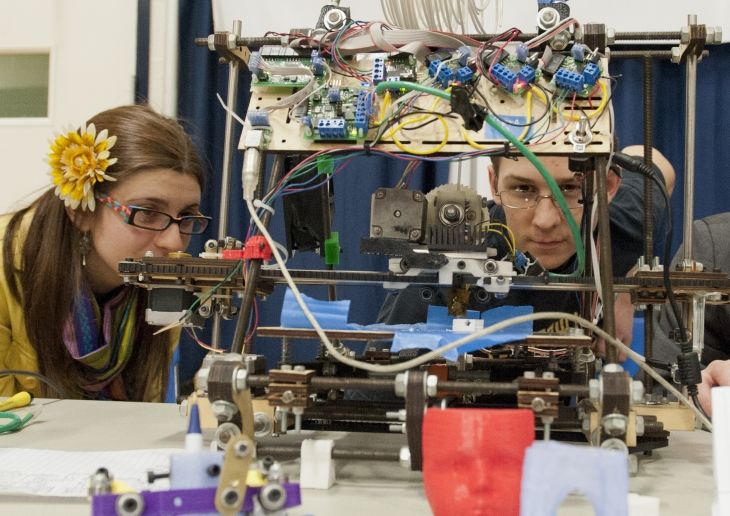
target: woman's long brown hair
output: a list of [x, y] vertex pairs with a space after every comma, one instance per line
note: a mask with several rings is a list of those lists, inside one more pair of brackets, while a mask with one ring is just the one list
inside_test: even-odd
[[[81, 386], [89, 382], [83, 366], [71, 357], [62, 340], [63, 328], [69, 316], [83, 276], [80, 251], [81, 233], [68, 216], [63, 203], [50, 189], [26, 208], [15, 213], [8, 224], [3, 244], [4, 272], [13, 295], [22, 305], [28, 337], [37, 354], [39, 371], [64, 389], [67, 397], [79, 398], [85, 395]], [[202, 165], [194, 144], [178, 122], [158, 114], [145, 105], [119, 107], [98, 114], [88, 121], [95, 124], [97, 132], [106, 129], [118, 139], [110, 154], [119, 160], [105, 172], [117, 178], [117, 184], [139, 171], [158, 169], [174, 170], [182, 174], [194, 176], [203, 190], [205, 181]], [[171, 353], [169, 337], [165, 334], [153, 337], [151, 327], [144, 323], [138, 330], [131, 358], [122, 374], [128, 400], [149, 401], [162, 397], [166, 386]], [[41, 395], [54, 396], [60, 395], [42, 384]], [[27, 233], [19, 230], [26, 217], [32, 218]], [[27, 235], [22, 246], [18, 237], [22, 232]], [[139, 310], [144, 311], [145, 302], [139, 302]], [[20, 251], [20, 261], [16, 260], [16, 251]]]

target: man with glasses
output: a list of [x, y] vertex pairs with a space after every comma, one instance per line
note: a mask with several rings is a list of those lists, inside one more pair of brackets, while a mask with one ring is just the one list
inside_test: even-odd
[[[515, 235], [516, 248], [532, 257], [537, 263], [528, 269], [527, 274], [536, 275], [546, 270], [555, 273], [569, 273], [575, 270], [575, 245], [567, 222], [542, 176], [526, 158], [520, 157], [515, 159], [493, 158], [493, 164], [489, 167], [490, 185], [495, 199], [488, 204], [491, 222], [504, 222]], [[607, 186], [615, 276], [625, 276], [643, 253], [643, 214], [642, 205], [644, 182], [643, 176], [627, 173], [621, 177], [619, 169], [612, 169], [607, 176]], [[503, 305], [532, 305], [536, 312], [549, 311], [579, 312], [580, 305], [578, 293], [566, 291], [533, 291], [512, 289], [505, 298], [473, 302], [469, 308], [481, 311]], [[410, 287], [387, 296], [379, 316], [379, 322], [390, 324], [405, 324], [425, 321], [429, 303], [444, 304], [446, 293], [440, 292], [430, 301], [424, 301], [418, 287]], [[580, 225], [584, 206], [582, 187], [583, 176], [571, 172], [568, 157], [551, 156], [540, 159], [558, 185], [577, 224]], [[623, 315], [617, 318], [617, 336], [626, 341], [630, 340], [631, 325], [627, 324], [633, 316], [633, 308], [625, 297], [616, 302], [616, 310]], [[672, 166], [660, 152], [654, 150], [653, 159], [658, 177], [663, 180], [670, 195], [673, 188], [675, 176]], [[658, 188], [654, 185], [653, 216], [657, 223], [665, 206]], [[550, 321], [534, 321], [535, 330], [562, 330], [561, 323], [551, 325]], [[490, 246], [498, 248], [498, 257], [506, 254], [504, 239], [497, 237], [490, 241]], [[641, 155], [644, 147], [633, 146], [622, 149], [625, 154]]]

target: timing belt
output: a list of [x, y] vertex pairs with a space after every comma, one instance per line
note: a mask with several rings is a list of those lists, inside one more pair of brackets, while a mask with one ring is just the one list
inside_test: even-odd
[[426, 406], [426, 372], [413, 370], [407, 372], [405, 404], [406, 406], [406, 430], [411, 462], [411, 470], [416, 471], [421, 471], [423, 462], [422, 457], [422, 437], [423, 417]]

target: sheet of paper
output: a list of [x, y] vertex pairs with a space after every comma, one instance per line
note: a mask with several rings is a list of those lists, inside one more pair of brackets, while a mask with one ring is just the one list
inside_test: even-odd
[[147, 484], [147, 471], [152, 470], [158, 473], [169, 472], [169, 459], [171, 454], [181, 452], [181, 449], [161, 449], [95, 452], [75, 452], [14, 448], [0, 448], [0, 494], [27, 494], [45, 496], [70, 497], [88, 497], [89, 478], [100, 467], [106, 468], [116, 480], [126, 483], [134, 490], [159, 490], [169, 488], [169, 483], [167, 479], [156, 480], [153, 484]]

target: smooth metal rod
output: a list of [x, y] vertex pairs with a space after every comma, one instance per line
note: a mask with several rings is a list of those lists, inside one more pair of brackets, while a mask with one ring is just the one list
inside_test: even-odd
[[[683, 261], [690, 264], [692, 260], [693, 236], [694, 206], [695, 144], [696, 114], [696, 90], [697, 68], [697, 56], [690, 53], [686, 58], [685, 129], [684, 190], [683, 238]], [[685, 326], [693, 341], [698, 340], [694, 337], [695, 331], [693, 325], [695, 317], [693, 303], [686, 303], [684, 313]], [[688, 15], [688, 23], [691, 27], [697, 23], [697, 15]], [[702, 334], [702, 329], [697, 330]], [[698, 336], [701, 343], [702, 337]]]
[[[614, 293], [613, 270], [607, 185], [607, 158], [598, 156], [595, 160], [596, 164], [597, 208], [599, 239], [599, 258], [603, 308], [603, 328], [611, 337], [616, 335], [614, 304]], [[618, 358], [618, 353], [614, 346], [606, 347], [606, 359], [608, 363], [616, 362]]]
[[[232, 164], [232, 155], [234, 150], [233, 135], [233, 117], [236, 107], [239, 71], [239, 60], [230, 60], [229, 67], [227, 101], [223, 161], [221, 180], [221, 198], [219, 212], [218, 239], [223, 240], [227, 234], [228, 215], [230, 199], [230, 180]], [[216, 311], [213, 315], [213, 323], [211, 331], [211, 346], [216, 349], [220, 348], [221, 320], [220, 314]], [[233, 32], [240, 37], [242, 26], [241, 20], [233, 20]]]
[[[694, 199], [695, 149], [696, 107], [697, 55], [689, 54], [686, 58], [686, 83], [685, 106], [685, 143], [684, 176], [684, 207], [683, 230], [683, 258], [691, 261], [692, 255], [694, 209], [693, 203]], [[696, 24], [696, 15], [689, 15], [689, 25]]]
[[[239, 72], [239, 60], [234, 59], [229, 62], [228, 86], [226, 106], [227, 105], [225, 128], [224, 147], [221, 187], [221, 202], [219, 212], [218, 239], [224, 239], [227, 234], [227, 229], [228, 215], [230, 200], [230, 180], [232, 165], [232, 157], [236, 148], [233, 140], [234, 132], [234, 119], [233, 115], [236, 109]], [[239, 36], [241, 31], [242, 24], [241, 20], [234, 20], [233, 25], [233, 33]]]

